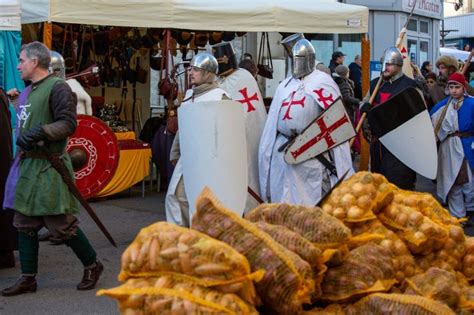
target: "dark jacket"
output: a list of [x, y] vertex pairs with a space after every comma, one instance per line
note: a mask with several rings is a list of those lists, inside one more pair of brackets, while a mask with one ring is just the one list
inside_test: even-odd
[[361, 70], [361, 66], [354, 62], [352, 62], [349, 66], [349, 70], [350, 70], [349, 74], [349, 78], [354, 82], [354, 96], [359, 99], [362, 99], [362, 80], [361, 76], [362, 76]]
[[354, 97], [354, 83], [349, 79], [342, 77], [338, 76], [334, 76], [334, 81], [338, 84], [344, 104], [352, 122], [354, 122], [354, 111], [359, 105], [359, 99]]
[[[1, 158], [0, 169], [0, 201], [3, 205], [5, 184], [8, 176], [10, 167], [12, 160], [12, 133], [9, 106], [9, 102], [4, 91], [0, 87], [0, 154]], [[17, 237], [16, 230], [13, 226], [13, 210], [4, 210], [0, 208], [0, 252], [3, 251], [15, 250], [17, 247]]]
[[335, 72], [335, 68], [340, 64], [335, 63], [333, 60], [331, 60], [329, 66], [329, 68], [332, 74], [333, 73]]

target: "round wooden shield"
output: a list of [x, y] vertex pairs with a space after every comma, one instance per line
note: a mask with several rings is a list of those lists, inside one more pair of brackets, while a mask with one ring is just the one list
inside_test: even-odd
[[111, 180], [117, 168], [119, 159], [119, 146], [115, 135], [111, 129], [101, 120], [92, 116], [86, 115], [77, 115], [77, 127], [74, 133], [69, 139], [66, 149], [70, 156], [73, 164], [76, 185], [84, 198], [87, 199], [93, 197], [105, 187]]

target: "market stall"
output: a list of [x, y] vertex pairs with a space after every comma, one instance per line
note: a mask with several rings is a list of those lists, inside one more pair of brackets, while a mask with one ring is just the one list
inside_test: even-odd
[[[185, 41], [184, 48], [179, 39], [182, 35], [181, 31], [172, 33], [182, 53], [192, 49], [205, 49], [208, 39], [197, 45], [198, 30], [206, 30], [205, 35], [209, 30], [208, 41], [212, 44], [212, 34], [222, 32], [285, 32], [330, 33], [366, 33], [368, 29], [368, 11], [366, 7], [344, 4], [334, 0], [324, 0], [317, 3], [308, 0], [289, 2], [280, 0], [262, 3], [251, 1], [242, 1], [230, 4], [217, 1], [204, 2], [196, 0], [184, 1], [92, 1], [85, 3], [79, 1], [27, 0], [22, 2], [22, 23], [52, 22], [57, 30], [58, 23], [63, 28], [64, 43], [61, 39], [63, 51], [67, 49], [64, 45], [74, 32], [71, 24], [85, 26], [75, 30], [80, 42], [88, 36], [94, 36], [96, 44], [102, 42], [102, 46], [95, 44], [95, 50], [103, 50], [104, 42], [99, 25], [111, 27], [134, 27], [126, 34], [128, 46], [118, 45], [117, 49], [113, 48], [113, 52], [122, 52], [110, 59], [110, 47], [107, 57], [110, 64], [131, 53], [123, 53], [131, 50], [136, 52], [121, 67], [127, 71], [132, 66], [138, 75], [137, 66], [133, 64], [133, 60], [140, 60], [136, 64], [150, 74], [149, 79], [132, 81], [110, 78], [102, 87], [91, 87], [91, 94], [101, 93], [106, 102], [112, 102], [118, 107], [122, 119], [131, 122], [132, 130], [136, 131], [135, 124], [141, 115], [147, 117], [143, 108], [149, 108], [147, 98], [157, 89], [151, 85], [152, 79], [150, 66], [153, 61], [143, 50], [134, 44], [141, 37], [143, 42], [143, 29], [138, 31], [137, 27], [153, 30], [168, 28], [184, 30], [192, 30], [193, 41], [189, 44]], [[45, 24], [43, 38], [53, 38], [53, 28], [51, 24]], [[117, 133], [118, 138], [130, 138], [134, 135]], [[162, 179], [172, 175], [162, 174]], [[93, 55], [100, 55], [100, 52], [94, 51]], [[174, 102], [167, 100], [168, 106]], [[107, 87], [122, 87], [117, 89]], [[129, 99], [133, 93], [133, 100]]]

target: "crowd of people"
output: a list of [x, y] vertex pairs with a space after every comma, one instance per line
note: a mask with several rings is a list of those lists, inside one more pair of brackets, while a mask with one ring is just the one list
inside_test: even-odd
[[[470, 95], [474, 93], [465, 76], [469, 75], [470, 61], [460, 67], [456, 59], [446, 56], [438, 58], [435, 64], [438, 75], [430, 62], [424, 62], [420, 69], [412, 63], [413, 79], [403, 73], [403, 56], [396, 47], [388, 47], [383, 56], [382, 84], [376, 88], [378, 79], [372, 80], [367, 95], [362, 95], [362, 67], [359, 55], [346, 67], [344, 52], [335, 51], [327, 67], [317, 60], [316, 48], [301, 34], [295, 34], [282, 41], [291, 65], [288, 75], [278, 86], [267, 114], [256, 79], [258, 70], [249, 54], [239, 64], [231, 44], [226, 43], [213, 46], [212, 51], [195, 54], [188, 69], [190, 88], [186, 93], [183, 104], [231, 99], [241, 103], [246, 127], [249, 192], [245, 210], [251, 210], [253, 197], [250, 191], [257, 192], [264, 201], [278, 203], [282, 202], [314, 206], [342, 177], [353, 173], [353, 155], [358, 152], [357, 141], [351, 152], [348, 140], [315, 157], [296, 164], [286, 164], [283, 152], [291, 139], [300, 134], [340, 96], [352, 123], [356, 125], [361, 115], [409, 88], [415, 88], [422, 92], [426, 105], [431, 114], [434, 133], [439, 141], [438, 195], [446, 203], [454, 217], [465, 218], [468, 211], [474, 211], [474, 102]], [[2, 291], [2, 295], [9, 296], [37, 291], [36, 277], [38, 266], [38, 230], [43, 227], [71, 248], [84, 267], [84, 276], [76, 288], [82, 290], [93, 289], [104, 269], [90, 243], [79, 227], [75, 215], [79, 210], [78, 204], [57, 172], [48, 166], [48, 152], [61, 160], [72, 175], [71, 159], [64, 152], [67, 138], [76, 129], [77, 99], [64, 80], [63, 68], [51, 67], [51, 55], [57, 59], [42, 43], [34, 42], [22, 47], [18, 69], [22, 79], [32, 82], [19, 96], [17, 107], [18, 124], [16, 142], [19, 150], [13, 159], [11, 144], [11, 125], [1, 123], [2, 153], [13, 165], [2, 164], [0, 170], [4, 211], [0, 211], [0, 239], [9, 232], [9, 242], [0, 241], [0, 268], [15, 265], [12, 251], [18, 244], [22, 275], [16, 283]], [[165, 200], [167, 221], [189, 227], [192, 214], [190, 210], [181, 166], [180, 133], [175, 138], [170, 158], [175, 167]], [[382, 174], [391, 182], [403, 189], [415, 189], [416, 173], [402, 162], [375, 137], [368, 137], [370, 144], [371, 170]], [[7, 121], [9, 102], [4, 91], [0, 91], [1, 119]], [[14, 226], [18, 231], [18, 237], [10, 230]], [[367, 133], [371, 133], [371, 125], [366, 125]], [[8, 228], [3, 226], [10, 221]]]

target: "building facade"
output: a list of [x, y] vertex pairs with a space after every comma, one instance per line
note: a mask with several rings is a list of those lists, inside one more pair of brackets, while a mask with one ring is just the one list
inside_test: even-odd
[[[405, 25], [414, 3], [414, 0], [380, 0], [376, 1], [368, 0], [346, 0], [342, 2], [350, 4], [362, 5], [368, 7], [370, 11], [369, 18], [369, 38], [371, 42], [371, 60], [379, 60], [386, 48], [395, 44], [400, 31]], [[428, 60], [432, 62], [437, 58], [440, 45], [440, 22], [443, 18], [443, 0], [418, 0], [411, 19], [407, 26], [407, 34], [408, 56], [419, 65]]]

